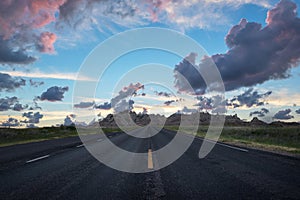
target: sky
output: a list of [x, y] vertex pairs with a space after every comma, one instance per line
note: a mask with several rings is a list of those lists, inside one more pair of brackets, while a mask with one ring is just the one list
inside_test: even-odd
[[[110, 113], [132, 110], [138, 113], [163, 114], [167, 116], [177, 112], [188, 113], [199, 111], [214, 113], [222, 112], [219, 104], [226, 105], [227, 114], [237, 114], [241, 119], [250, 120], [255, 117], [267, 122], [277, 121], [300, 122], [300, 19], [299, 12], [300, 2], [293, 0], [181, 0], [117, 0], [23, 0], [1, 0], [0, 5], [0, 127], [37, 127], [68, 124], [74, 121], [87, 124], [95, 118], [104, 117]], [[169, 52], [155, 49], [143, 49], [131, 52], [112, 62], [99, 81], [87, 76], [78, 76], [78, 72], [84, 64], [85, 60], [96, 47], [114, 35], [137, 28], [148, 28], [151, 27], [163, 28], [176, 31], [192, 39], [202, 46], [206, 53], [205, 58], [200, 52], [188, 52], [184, 58]], [[220, 99], [194, 70], [205, 68], [206, 61], [213, 61], [220, 73], [225, 87], [225, 99]], [[94, 97], [84, 95], [74, 99], [73, 91], [76, 81], [84, 81], [98, 84]], [[161, 84], [146, 82], [152, 78], [168, 80], [170, 87]], [[143, 70], [138, 71], [137, 66], [144, 66]], [[119, 48], [119, 44], [115, 43], [114, 48]], [[80, 121], [78, 114], [83, 116]], [[134, 74], [139, 76], [130, 76], [130, 73]], [[156, 67], [153, 63], [160, 63]], [[183, 80], [188, 80], [188, 84]]]

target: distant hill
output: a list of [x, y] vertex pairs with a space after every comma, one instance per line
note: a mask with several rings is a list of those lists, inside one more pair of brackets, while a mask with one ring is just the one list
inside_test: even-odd
[[[134, 112], [129, 112], [129, 114], [133, 122], [138, 125], [143, 126], [144, 126], [150, 123], [151, 119], [154, 120], [153, 124], [158, 123], [162, 121], [165, 122], [166, 127], [167, 126], [173, 126], [178, 125], [180, 124], [182, 115], [186, 115], [185, 114], [175, 113], [166, 118], [166, 117], [162, 115], [144, 114], [137, 114]], [[241, 120], [236, 114], [234, 115], [226, 115], [225, 118], [225, 125], [230, 126], [272, 126], [276, 127], [293, 126], [300, 126], [300, 124], [295, 122], [283, 122], [279, 121], [273, 122], [269, 124], [262, 121], [255, 117], [249, 122], [248, 122]], [[103, 127], [117, 127], [117, 125], [114, 119], [114, 115], [113, 114], [109, 114], [99, 122], [100, 126]], [[211, 114], [202, 112], [200, 114], [199, 125], [209, 125], [211, 118]], [[126, 122], [122, 121], [123, 125], [125, 123], [126, 125]], [[192, 114], [190, 115], [194, 115], [196, 114]]]

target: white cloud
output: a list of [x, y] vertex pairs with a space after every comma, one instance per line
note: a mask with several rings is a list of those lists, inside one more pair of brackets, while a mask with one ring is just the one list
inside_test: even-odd
[[73, 72], [68, 73], [64, 73], [60, 72], [50, 73], [42, 72], [38, 70], [33, 70], [29, 72], [19, 71], [0, 71], [0, 73], [5, 73], [11, 75], [9, 76], [20, 77], [32, 78], [49, 79], [55, 79], [68, 80], [72, 80], [77, 81], [75, 80], [86, 81], [97, 81], [85, 76], [80, 75], [78, 76], [77, 77], [77, 73], [71, 73]]
[[159, 21], [163, 23], [170, 24], [179, 28], [183, 30], [190, 28], [213, 29], [217, 26], [222, 26], [227, 24], [231, 21], [227, 13], [223, 12], [225, 8], [227, 11], [233, 11], [237, 9], [241, 6], [246, 4], [250, 4], [255, 5], [266, 8], [270, 8], [271, 6], [268, 0], [186, 0], [178, 1], [162, 0], [152, 14], [152, 19]]

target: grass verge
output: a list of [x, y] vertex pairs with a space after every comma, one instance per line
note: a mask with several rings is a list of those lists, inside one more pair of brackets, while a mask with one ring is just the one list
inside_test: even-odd
[[[17, 144], [23, 144], [27, 143], [34, 142], [49, 140], [63, 138], [78, 136], [78, 134], [75, 127], [45, 127], [43, 128], [39, 128], [17, 129], [12, 129], [4, 128], [0, 129], [0, 147], [9, 146]], [[106, 133], [118, 132], [121, 131], [119, 128], [102, 128], [103, 132]], [[80, 135], [81, 134], [94, 134], [96, 130], [90, 129], [81, 129]]]
[[[249, 147], [282, 153], [295, 154], [300, 156], [300, 131], [299, 127], [242, 127], [228, 126], [223, 128], [222, 134], [219, 139], [220, 142]], [[0, 129], [0, 147], [33, 142], [70, 137], [79, 135], [74, 127], [44, 127], [46, 128], [32, 129]], [[209, 126], [200, 126], [197, 132], [197, 136], [201, 137], [205, 137], [208, 127]], [[106, 133], [118, 132], [122, 129], [116, 128], [102, 128], [103, 132]], [[86, 129], [82, 129], [80, 133], [83, 134], [94, 134], [96, 130]], [[177, 131], [179, 126], [167, 126], [166, 129]], [[190, 133], [189, 129], [185, 128], [185, 133]]]
[[[296, 155], [300, 155], [300, 128], [295, 126], [296, 127], [267, 127], [269, 126], [261, 127], [232, 127], [228, 126], [223, 128], [223, 130], [219, 140], [221, 142], [242, 146], [250, 147], [280, 153], [284, 153]], [[200, 137], [205, 137], [206, 133], [208, 129], [208, 126], [200, 126], [196, 135]], [[175, 126], [164, 127], [167, 129], [176, 131], [179, 128]], [[184, 132], [191, 133], [187, 127]]]

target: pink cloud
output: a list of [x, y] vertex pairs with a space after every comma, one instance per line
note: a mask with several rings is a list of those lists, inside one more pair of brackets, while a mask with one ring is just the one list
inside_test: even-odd
[[41, 34], [39, 40], [39, 50], [44, 53], [54, 53], [55, 51], [53, 44], [54, 44], [57, 38], [57, 37], [54, 33], [48, 32], [44, 32], [42, 33]]

